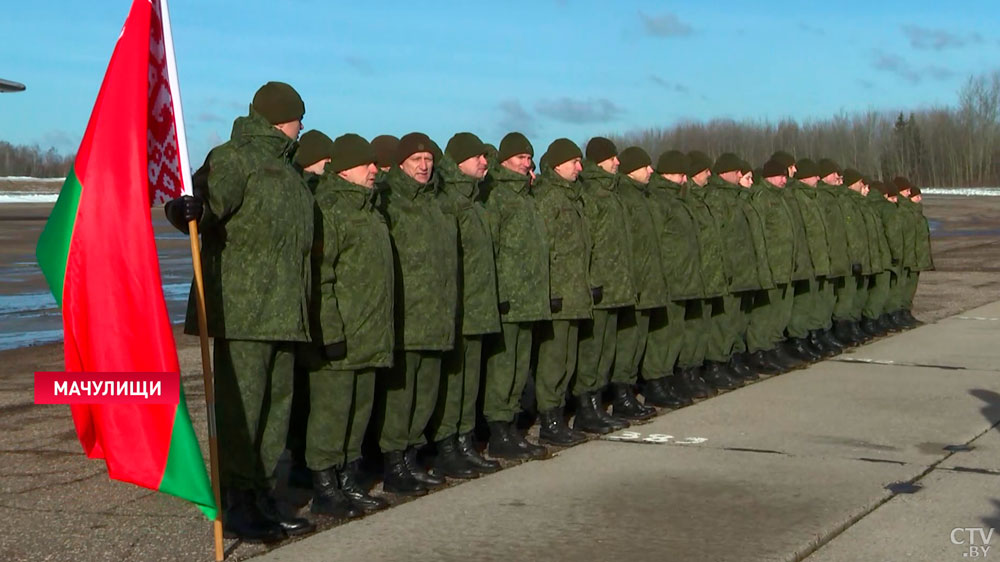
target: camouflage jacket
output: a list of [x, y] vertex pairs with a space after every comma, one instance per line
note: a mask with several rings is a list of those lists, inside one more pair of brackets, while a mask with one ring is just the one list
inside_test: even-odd
[[923, 203], [915, 203], [914, 206], [916, 210], [918, 221], [918, 225], [915, 243], [915, 248], [917, 255], [917, 271], [931, 270], [935, 269], [933, 262], [932, 255], [929, 222], [923, 212]]
[[619, 174], [619, 194], [625, 209], [632, 243], [630, 253], [633, 280], [636, 291], [636, 309], [642, 310], [665, 307], [669, 299], [667, 287], [660, 258], [659, 238], [653, 216], [654, 209], [651, 204], [649, 186], [641, 184], [623, 174]]
[[759, 210], [753, 205], [751, 188], [745, 188], [741, 186], [738, 195], [740, 203], [750, 228], [756, 257], [757, 276], [760, 289], [769, 289], [774, 287], [775, 283], [772, 276], [768, 254], [764, 222]]
[[705, 293], [701, 273], [701, 260], [697, 234], [698, 228], [696, 219], [681, 195], [682, 186], [654, 173], [649, 183], [650, 199], [655, 205], [653, 216], [659, 238], [660, 257], [670, 299], [677, 301], [703, 298]]
[[792, 179], [789, 180], [785, 187], [778, 191], [788, 210], [791, 218], [791, 234], [793, 238], [793, 267], [791, 277], [791, 281], [799, 281], [809, 279], [815, 276], [813, 265], [811, 260], [809, 243], [802, 208], [792, 188]]
[[497, 282], [494, 255], [494, 246], [485, 210], [479, 200], [478, 180], [461, 172], [456, 163], [446, 154], [436, 165], [442, 179], [442, 189], [437, 198], [443, 212], [456, 221], [458, 236], [459, 281], [458, 286], [460, 312], [457, 316], [460, 321], [461, 335], [478, 335], [498, 332], [500, 328], [499, 314], [497, 304]]
[[[313, 197], [290, 161], [297, 144], [276, 129], [263, 117], [251, 111], [250, 115], [235, 119], [231, 140], [212, 150], [203, 169], [207, 175], [207, 182], [196, 187], [205, 204], [201, 226], [202, 256], [209, 335], [226, 339], [272, 341], [308, 341], [309, 335], [310, 255], [313, 243]], [[186, 333], [198, 334], [195, 291], [193, 282], [185, 326]]]
[[819, 194], [817, 189], [795, 179], [790, 179], [786, 187], [795, 199], [803, 221], [803, 225], [812, 268], [813, 275], [818, 277], [830, 275], [830, 248], [822, 209], [819, 203]]
[[749, 220], [741, 202], [741, 187], [727, 182], [716, 176], [711, 176], [706, 186], [705, 200], [717, 222], [720, 233], [722, 232], [730, 293], [760, 289], [762, 284], [759, 278], [757, 253], [753, 231]]
[[933, 262], [931, 257], [929, 233], [929, 225], [922, 212], [921, 206], [900, 195], [897, 204], [900, 212], [902, 233], [904, 243], [903, 266], [918, 271], [933, 269]]
[[880, 194], [873, 199], [872, 203], [881, 222], [889, 254], [889, 268], [898, 275], [901, 271], [904, 254], [904, 241], [902, 233], [903, 217], [896, 203], [890, 201]]
[[696, 221], [702, 283], [705, 298], [714, 298], [728, 293], [728, 278], [723, 239], [718, 224], [705, 200], [707, 192], [706, 187], [700, 187], [690, 181], [686, 193], [682, 193], [682, 197]]
[[873, 189], [862, 200], [864, 204], [863, 210], [865, 214], [873, 260], [874, 273], [878, 273], [891, 268], [891, 253], [878, 204], [879, 200], [886, 201], [881, 193]]
[[529, 194], [529, 177], [496, 165], [490, 169], [487, 179], [488, 194], [485, 204], [495, 250], [498, 291], [502, 322], [528, 322], [550, 319], [549, 286], [549, 252], [544, 223], [537, 209], [536, 202]]
[[398, 167], [391, 168], [382, 187], [384, 191], [380, 207], [387, 220], [394, 253], [395, 275], [394, 307], [395, 315], [395, 341], [398, 350], [449, 350], [454, 346], [458, 295], [457, 236], [455, 222], [444, 214], [437, 203], [434, 185], [430, 182], [422, 185], [407, 175]]
[[[394, 271], [392, 246], [385, 218], [376, 208], [377, 190], [350, 183], [328, 170], [318, 182], [315, 193], [317, 218], [312, 270], [313, 274], [311, 317], [313, 358], [337, 370], [352, 370], [392, 366], [394, 346], [393, 317]], [[320, 360], [319, 347], [342, 341], [346, 343], [346, 358], [336, 361]]]
[[[774, 283], [788, 283], [792, 280], [795, 267], [796, 253], [796, 239], [794, 233], [796, 223], [793, 214], [783, 194], [783, 188], [774, 187], [763, 179], [753, 185], [750, 190], [751, 204], [760, 216], [765, 242], [766, 261], [770, 270], [771, 277]], [[797, 243], [804, 245], [804, 240]]]
[[587, 319], [591, 317], [592, 301], [589, 278], [590, 250], [591, 242], [580, 196], [581, 185], [577, 182], [571, 183], [558, 176], [551, 168], [543, 170], [532, 189], [532, 194], [536, 201], [538, 210], [544, 221], [549, 248], [549, 299], [562, 299], [562, 309], [551, 314], [553, 320]]
[[850, 275], [852, 263], [849, 255], [847, 235], [845, 220], [836, 190], [838, 186], [833, 186], [820, 182], [816, 185], [817, 195], [816, 199], [821, 211], [824, 225], [826, 229], [829, 252], [830, 269], [828, 277], [835, 278]]
[[631, 247], [631, 238], [627, 223], [626, 211], [618, 195], [618, 176], [605, 171], [589, 161], [584, 161], [583, 170], [580, 177], [584, 216], [587, 220], [592, 246], [589, 270], [590, 283], [594, 287], [601, 287], [603, 294], [601, 302], [593, 307], [597, 309], [611, 309], [635, 304], [635, 289], [633, 285], [630, 255], [624, 250]]
[[871, 253], [866, 229], [859, 199], [860, 195], [845, 186], [831, 186], [831, 190], [837, 197], [844, 220], [844, 225], [847, 242], [848, 254], [852, 267], [859, 264], [862, 274], [869, 274], [871, 270]]

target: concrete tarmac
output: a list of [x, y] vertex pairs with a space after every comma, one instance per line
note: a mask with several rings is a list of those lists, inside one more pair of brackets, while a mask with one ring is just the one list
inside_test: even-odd
[[963, 560], [973, 556], [999, 559], [1000, 519], [1000, 385], [1000, 301], [860, 348], [834, 359], [776, 377], [660, 417], [653, 422], [612, 436], [630, 441], [594, 441], [563, 451], [551, 460], [527, 463], [339, 527], [271, 551], [259, 559], [276, 561], [511, 560], [677, 560], [756, 561]]

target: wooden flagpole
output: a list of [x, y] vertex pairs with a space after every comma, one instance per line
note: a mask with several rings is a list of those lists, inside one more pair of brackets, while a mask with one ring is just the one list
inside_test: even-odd
[[[198, 322], [208, 423], [210, 474], [215, 503], [218, 510], [213, 525], [214, 549], [216, 562], [221, 562], [224, 558], [221, 493], [219, 476], [217, 431], [215, 407], [214, 378], [212, 371], [208, 339], [207, 320], [201, 257], [197, 222], [192, 220], [189, 224], [189, 233], [196, 289]], [[159, 0], [160, 4], [167, 68], [173, 105], [181, 174], [185, 193], [192, 194], [192, 185], [189, 158], [186, 142], [183, 114], [167, 0]]]

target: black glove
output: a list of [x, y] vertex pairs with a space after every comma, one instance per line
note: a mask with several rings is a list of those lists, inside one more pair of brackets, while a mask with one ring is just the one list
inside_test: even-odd
[[509, 313], [510, 309], [510, 305], [509, 301], [503, 301], [498, 304], [498, 309], [501, 315], [505, 315]]
[[852, 264], [852, 273], [855, 275], [861, 275], [862, 273], [862, 268], [861, 264], [854, 263], [856, 264]]
[[164, 208], [165, 213], [168, 220], [173, 226], [182, 232], [188, 233], [188, 223], [193, 220], [199, 223], [203, 215], [203, 202], [200, 197], [186, 195], [168, 202], [167, 202]]
[[561, 297], [550, 298], [550, 311], [553, 313], [558, 313], [562, 310], [562, 306], [563, 300]]
[[595, 287], [591, 288], [591, 292], [593, 304], [600, 304], [603, 299], [603, 286], [598, 286], [600, 287]]
[[324, 346], [323, 353], [324, 358], [330, 361], [342, 360], [346, 355], [347, 350], [345, 341], [335, 343]]

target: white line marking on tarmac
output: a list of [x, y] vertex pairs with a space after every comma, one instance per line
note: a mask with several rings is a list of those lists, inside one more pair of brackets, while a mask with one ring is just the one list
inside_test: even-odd
[[983, 317], [963, 316], [958, 316], [957, 319], [968, 320], [991, 321], [1000, 321], [1000, 318]]
[[602, 436], [601, 439], [612, 441], [636, 443], [657, 444], [696, 445], [707, 442], [707, 438], [697, 437], [686, 437], [678, 439], [671, 435], [654, 433], [649, 434], [633, 431], [622, 431], [618, 433]]

